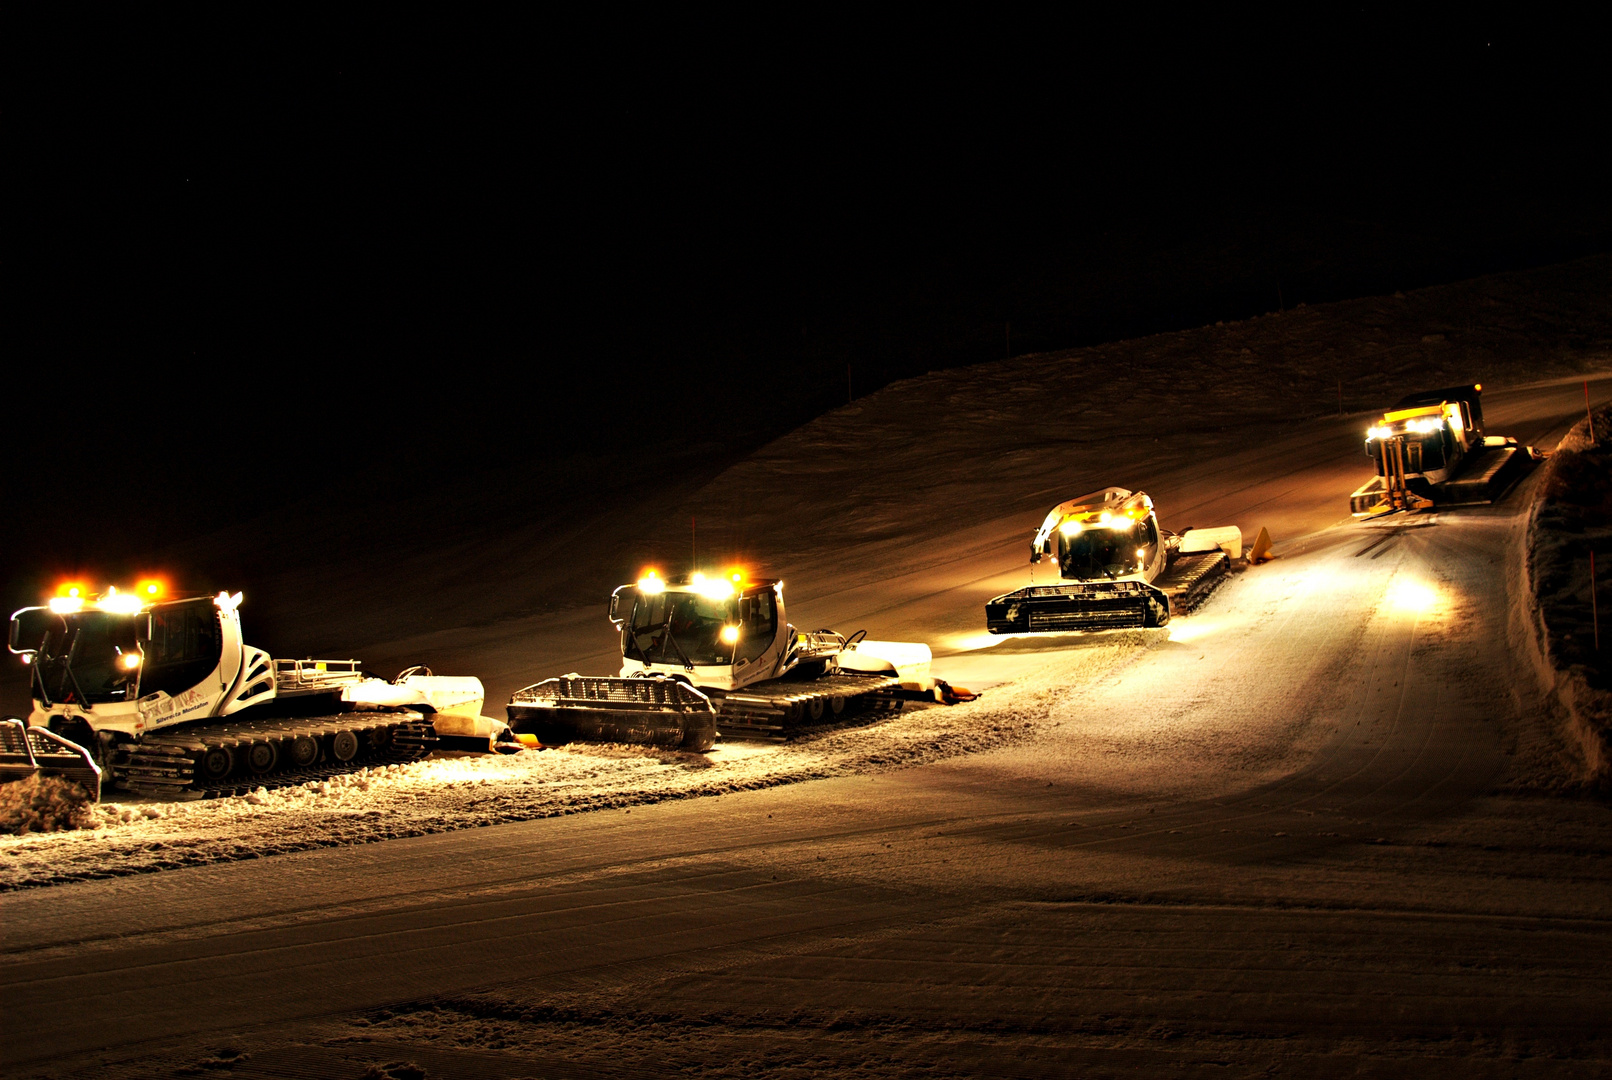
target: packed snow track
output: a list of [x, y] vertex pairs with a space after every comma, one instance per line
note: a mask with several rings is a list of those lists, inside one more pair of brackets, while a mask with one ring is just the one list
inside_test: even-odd
[[[1366, 470], [1353, 417], [1222, 436], [1217, 449], [1141, 466], [1126, 482], [1155, 494], [1171, 528], [1194, 523], [1270, 526], [1281, 558], [1233, 577], [1201, 610], [1157, 632], [992, 639], [980, 619], [985, 600], [1026, 582], [1022, 539], [1051, 498], [1026, 499], [1025, 513], [959, 523], [950, 535], [874, 550], [853, 565], [808, 567], [789, 587], [812, 621], [936, 644], [936, 675], [990, 692], [973, 705], [920, 710], [802, 744], [723, 749], [698, 766], [686, 756], [602, 749], [403, 765], [349, 796], [341, 834], [322, 833], [318, 808], [253, 806], [218, 837], [259, 837], [295, 820], [310, 848], [262, 860], [203, 856], [162, 873], [124, 873], [117, 834], [170, 851], [188, 835], [170, 819], [107, 826], [104, 837], [24, 838], [8, 854], [22, 863], [102, 850], [111, 877], [14, 890], [5, 896], [6, 1076], [123, 1076], [227, 1067], [230, 1076], [378, 1075], [404, 1061], [431, 1077], [636, 1075], [947, 1074], [1570, 1076], [1606, 1075], [1612, 995], [1612, 836], [1604, 803], [1544, 796], [1556, 746], [1520, 614], [1517, 547], [1533, 492], [1527, 480], [1498, 506], [1362, 524], [1348, 520], [1347, 496]], [[470, 638], [494, 701], [544, 652], [559, 670], [608, 670], [562, 617], [545, 636]], [[1491, 428], [1548, 448], [1583, 409], [1578, 381], [1485, 392]], [[458, 770], [462, 824], [497, 825], [448, 831], [410, 824], [430, 789], [413, 782], [423, 769]], [[1116, 476], [1126, 450], [1109, 446], [1083, 468]], [[544, 803], [546, 769], [579, 801]]]

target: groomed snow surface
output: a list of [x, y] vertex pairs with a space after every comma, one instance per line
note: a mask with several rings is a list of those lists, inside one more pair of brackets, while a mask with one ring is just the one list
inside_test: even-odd
[[73, 807], [86, 831], [38, 833], [0, 839], [0, 887], [7, 889], [252, 858], [311, 848], [350, 844], [746, 790], [800, 781], [911, 766], [998, 747], [1026, 736], [1058, 686], [1090, 679], [1125, 661], [1145, 638], [1164, 639], [1158, 632], [1132, 634], [1073, 650], [1038, 673], [984, 700], [954, 707], [910, 705], [902, 714], [871, 727], [842, 729], [783, 744], [727, 742], [705, 755], [620, 745], [573, 745], [510, 755], [439, 756], [408, 764], [382, 766], [299, 786], [264, 790], [243, 797], [185, 802], [111, 796], [96, 808]]
[[[909, 380], [818, 420], [730, 469], [632, 533], [661, 554], [586, 539], [520, 566], [456, 549], [455, 580], [498, 582], [508, 617], [388, 639], [378, 615], [365, 660], [481, 675], [492, 713], [514, 688], [561, 671], [608, 672], [615, 645], [597, 596], [538, 614], [509, 595], [558, 595], [553, 582], [631, 575], [641, 559], [687, 552], [686, 520], [698, 514], [712, 551], [787, 577], [790, 621], [933, 645], [936, 674], [984, 696], [782, 745], [723, 744], [705, 757], [590, 745], [499, 758], [447, 757], [239, 799], [183, 804], [117, 801], [96, 811], [96, 828], [2, 839], [8, 1022], [30, 1038], [0, 1047], [7, 1076], [475, 1076], [1352, 1075], [1605, 1076], [1611, 1048], [1612, 838], [1604, 802], [1581, 798], [1587, 758], [1552, 697], [1527, 549], [1539, 472], [1499, 506], [1361, 524], [1347, 518], [1347, 494], [1369, 474], [1360, 439], [1373, 413], [1411, 390], [1482, 381], [1490, 431], [1552, 448], [1581, 416], [1583, 379], [1598, 402], [1612, 396], [1612, 259], [1604, 259]], [[1026, 583], [1025, 540], [1054, 502], [1113, 483], [1152, 493], [1165, 526], [1270, 526], [1280, 558], [1232, 577], [1199, 613], [1155, 633], [998, 639], [982, 633], [985, 600]], [[351, 627], [367, 586], [350, 584], [324, 630]], [[644, 519], [619, 505], [595, 509], [599, 523]]]

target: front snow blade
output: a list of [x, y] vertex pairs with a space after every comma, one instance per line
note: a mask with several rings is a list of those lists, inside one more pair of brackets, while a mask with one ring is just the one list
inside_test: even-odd
[[100, 801], [101, 770], [87, 749], [45, 728], [28, 726], [18, 718], [0, 719], [0, 782], [21, 779], [34, 774], [57, 775], [80, 785], [89, 793], [93, 801]]
[[517, 734], [534, 735], [542, 744], [561, 745], [572, 741], [629, 743], [701, 752], [711, 749], [716, 737], [715, 708], [708, 695], [680, 680], [659, 676], [644, 678], [567, 676], [542, 681], [516, 692], [508, 704], [509, 727]]
[[1027, 587], [991, 600], [987, 605], [987, 629], [992, 633], [1056, 631], [1088, 631], [1165, 626], [1170, 618], [1170, 602], [1163, 592], [1139, 581], [1114, 581]]

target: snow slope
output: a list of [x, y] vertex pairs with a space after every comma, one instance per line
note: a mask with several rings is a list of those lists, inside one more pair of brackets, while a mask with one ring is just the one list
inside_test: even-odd
[[[941, 675], [988, 688], [981, 700], [781, 747], [723, 747], [706, 759], [593, 746], [505, 759], [441, 759], [310, 788], [209, 805], [115, 804], [94, 831], [0, 840], [8, 891], [0, 948], [9, 1024], [29, 1037], [0, 1044], [6, 1075], [125, 1077], [225, 1069], [235, 1076], [358, 1075], [414, 1060], [429, 1076], [630, 1075], [1388, 1075], [1601, 1076], [1608, 1070], [1612, 865], [1604, 804], [1541, 795], [1563, 749], [1529, 658], [1520, 554], [1539, 473], [1499, 506], [1367, 525], [1346, 519], [1346, 496], [1369, 470], [1360, 448], [1365, 413], [1329, 417], [1292, 386], [1344, 353], [1378, 405], [1427, 384], [1482, 379], [1492, 429], [1551, 446], [1578, 420], [1584, 374], [1597, 401], [1610, 397], [1606, 259], [1464, 285], [1435, 296], [1364, 301], [1053, 358], [1029, 358], [913, 380], [822, 419], [667, 505], [666, 559], [687, 540], [676, 514], [710, 515], [710, 555], [751, 554], [786, 574], [792, 620], [933, 641]], [[1271, 525], [1281, 558], [1232, 579], [1203, 611], [1156, 634], [997, 640], [981, 633], [984, 599], [1024, 580], [1027, 532], [1056, 498], [1108, 482], [1152, 491], [1168, 524]], [[571, 608], [375, 639], [368, 658], [408, 657], [483, 675], [496, 701], [522, 680], [571, 669], [610, 670], [613, 643], [597, 598]], [[1246, 342], [1273, 333], [1292, 375], [1214, 345], [1221, 332]], [[579, 543], [579, 562], [617, 557]]]
[[[344, 784], [310, 785], [222, 803], [168, 805], [122, 800], [105, 807], [93, 834], [1, 839], [0, 887], [17, 887], [397, 837], [913, 765], [1000, 745], [1022, 732], [1025, 716], [1045, 714], [1048, 685], [1092, 682], [1164, 635], [1004, 640], [983, 633], [983, 601], [1032, 579], [1023, 555], [1028, 536], [1049, 505], [1078, 492], [1116, 482], [1152, 492], [1167, 526], [1240, 524], [1248, 536], [1268, 524], [1283, 551], [1346, 520], [1346, 495], [1370, 469], [1355, 453], [1367, 415], [1328, 416], [1325, 382], [1345, 383], [1351, 408], [1430, 384], [1485, 379], [1491, 429], [1537, 439], [1540, 410], [1571, 410], [1576, 373], [1609, 363], [1612, 322], [1590, 300], [1612, 288], [1612, 258], [1396, 296], [1354, 301], [1179, 334], [937, 373], [890, 387], [816, 421], [723, 472], [667, 515], [700, 521], [704, 548], [786, 576], [792, 621], [931, 642], [938, 674], [964, 685], [995, 690], [973, 707], [913, 710], [891, 723], [783, 747], [724, 746], [707, 758], [585, 747], [498, 760], [450, 759], [394, 768]], [[588, 606], [375, 644], [368, 655], [381, 668], [423, 658], [439, 671], [474, 671], [489, 685], [489, 712], [521, 684], [564, 671], [614, 672], [616, 642], [600, 607]], [[1236, 604], [1234, 588], [1202, 615], [1171, 629], [1178, 644], [1217, 625], [1252, 633], [1259, 614], [1221, 615]], [[563, 554], [583, 563], [602, 555], [580, 538]], [[1507, 428], [1508, 410], [1528, 418], [1522, 430]], [[1271, 753], [1246, 737], [1237, 753]]]

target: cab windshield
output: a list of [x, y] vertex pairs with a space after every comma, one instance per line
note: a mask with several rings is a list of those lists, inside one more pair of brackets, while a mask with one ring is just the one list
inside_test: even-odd
[[[1403, 469], [1409, 473], [1425, 473], [1445, 468], [1455, 441], [1448, 425], [1444, 425], [1430, 432], [1405, 432], [1403, 439]], [[1376, 460], [1378, 475], [1384, 475], [1383, 455], [1373, 446], [1371, 451]]]
[[[1157, 543], [1156, 531], [1150, 519], [1144, 519], [1129, 528], [1121, 529], [1096, 527], [1083, 529], [1071, 536], [1059, 532], [1059, 561], [1062, 578], [1069, 580], [1106, 580], [1137, 572], [1142, 558], [1152, 556], [1152, 549]], [[1139, 557], [1139, 548], [1145, 553]]]
[[758, 658], [773, 641], [777, 626], [775, 596], [769, 588], [752, 595], [714, 599], [690, 592], [672, 591], [637, 595], [630, 620], [623, 628], [625, 657], [649, 664], [724, 666]]
[[21, 614], [20, 645], [37, 649], [34, 665], [37, 693], [50, 703], [92, 704], [130, 700], [136, 694], [139, 671], [123, 667], [119, 660], [125, 653], [137, 653], [136, 616], [98, 611], [83, 611], [59, 615], [40, 608], [37, 615], [25, 620]]
[[[174, 696], [202, 682], [218, 666], [222, 652], [222, 633], [217, 610], [210, 599], [163, 604], [139, 613], [115, 613], [92, 609], [58, 615], [46, 608], [28, 608], [14, 616], [12, 647], [17, 651], [34, 651], [34, 695], [48, 704], [72, 703], [87, 704], [128, 701], [160, 691]], [[131, 654], [140, 659], [131, 666], [123, 659]]]

